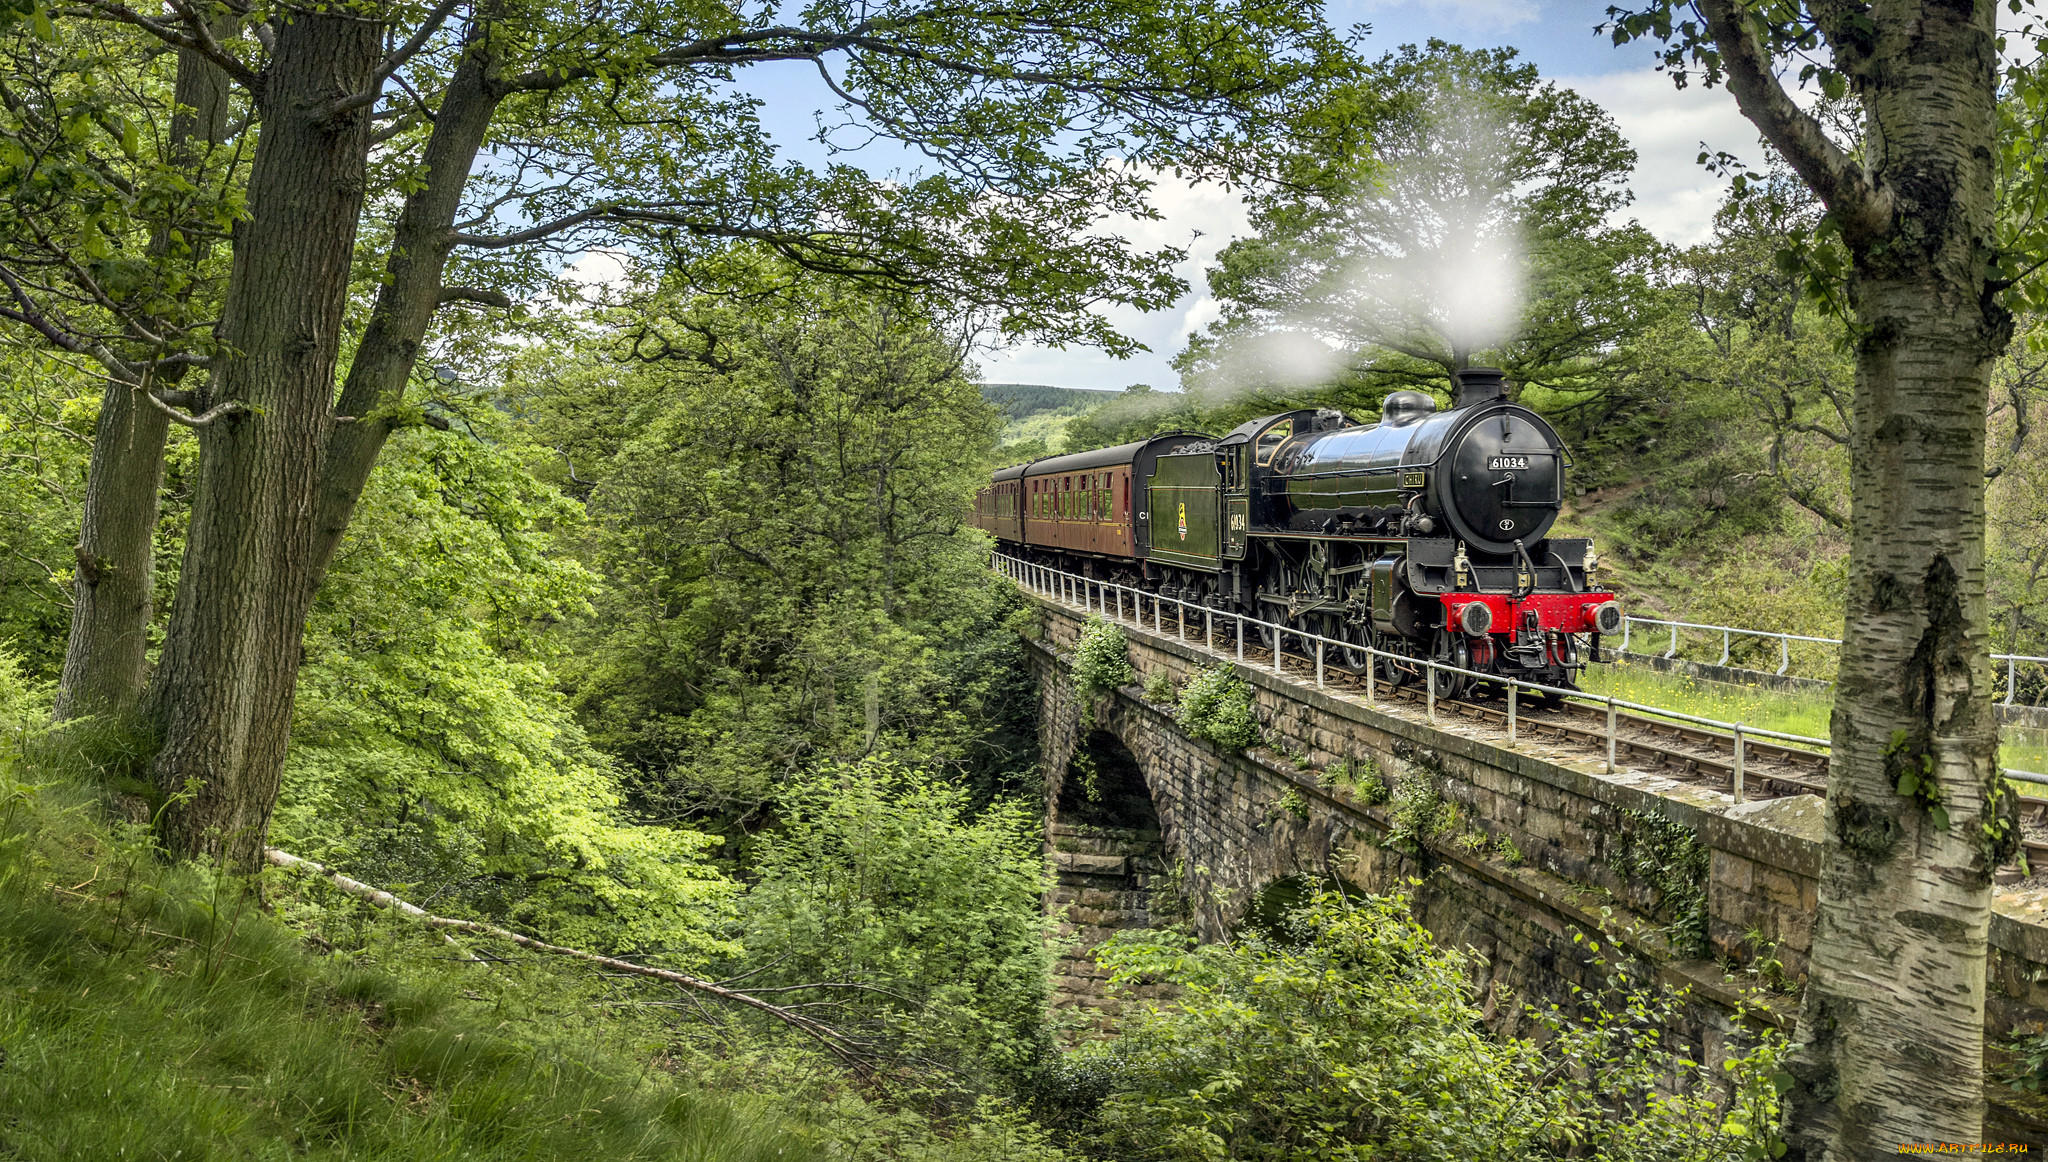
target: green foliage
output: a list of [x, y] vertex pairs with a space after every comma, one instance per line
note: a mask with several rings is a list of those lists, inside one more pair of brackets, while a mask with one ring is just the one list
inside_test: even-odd
[[1260, 730], [1255, 715], [1252, 689], [1236, 673], [1230, 663], [1219, 663], [1194, 674], [1182, 688], [1177, 713], [1177, 721], [1181, 729], [1192, 737], [1208, 740], [1227, 750], [1242, 750], [1259, 742]]
[[1455, 802], [1445, 799], [1435, 781], [1426, 775], [1413, 773], [1398, 780], [1391, 792], [1390, 829], [1381, 841], [1384, 846], [1418, 854], [1442, 837], [1456, 832], [1461, 818], [1460, 809]]
[[1128, 643], [1120, 627], [1097, 615], [1089, 618], [1079, 635], [1072, 665], [1072, 678], [1076, 695], [1086, 704], [1136, 681], [1136, 672], [1129, 659]]
[[194, 865], [166, 865], [136, 827], [103, 827], [84, 787], [63, 781], [30, 791], [11, 768], [0, 776], [0, 1029], [6, 1029], [6, 1068], [0, 1070], [0, 1151], [25, 1157], [238, 1159], [279, 1156], [360, 1160], [438, 1157], [492, 1160], [590, 1158], [708, 1162], [788, 1162], [835, 1156], [792, 1131], [800, 1120], [761, 1095], [708, 1093], [648, 1064], [646, 1047], [624, 1028], [593, 1025], [544, 1009], [560, 982], [510, 960], [492, 966], [450, 963], [446, 946], [423, 930], [371, 921], [369, 942], [346, 954], [318, 958], [241, 883]]
[[48, 717], [52, 692], [48, 684], [33, 682], [24, 674], [21, 664], [4, 644], [0, 644], [0, 749], [13, 749], [21, 745], [28, 731], [38, 726]]
[[2044, 1083], [2048, 1083], [2048, 1032], [2017, 1027], [2013, 1029], [2000, 1047], [2009, 1057], [1995, 1074], [2015, 1092], [2041, 1093]]
[[1926, 811], [1937, 828], [1946, 831], [1950, 823], [1939, 780], [1936, 762], [1930, 741], [1901, 728], [1894, 731], [1885, 751], [1886, 772], [1900, 796], [1909, 799]]
[[97, 383], [65, 362], [12, 347], [0, 347], [0, 543], [8, 550], [0, 556], [0, 642], [13, 652], [28, 680], [53, 680], [60, 676], [69, 620], [75, 543], [93, 427], [99, 411]]
[[1368, 756], [1342, 759], [1331, 765], [1327, 773], [1331, 786], [1348, 786], [1357, 800], [1366, 805], [1375, 805], [1389, 801], [1392, 793], [1384, 773], [1376, 760]]
[[1178, 1000], [1127, 1015], [1123, 1033], [1108, 1043], [1076, 1050], [1074, 1073], [1094, 1064], [1100, 1104], [1085, 1133], [1096, 1153], [1137, 1162], [1291, 1162], [1386, 1157], [1418, 1162], [1579, 1157], [1700, 1162], [1769, 1157], [1777, 1102], [1775, 1034], [1729, 1064], [1736, 1105], [1724, 1114], [1704, 1069], [1664, 1043], [1654, 1023], [1675, 1013], [1675, 999], [1650, 993], [1618, 971], [1600, 995], [1578, 998], [1594, 1016], [1574, 1019], [1555, 1007], [1532, 1015], [1544, 1029], [1545, 1043], [1489, 1036], [1470, 993], [1468, 956], [1436, 945], [1399, 897], [1340, 897], [1326, 892], [1291, 914], [1282, 935], [1245, 931], [1232, 944], [1195, 947], [1184, 937], [1156, 932], [1123, 932], [1098, 953], [1118, 986], [1163, 980], [1179, 988]]
[[612, 762], [591, 746], [571, 716], [548, 663], [560, 650], [539, 628], [587, 609], [595, 578], [558, 548], [558, 537], [580, 525], [580, 510], [525, 471], [496, 412], [483, 408], [471, 426], [494, 439], [420, 429], [397, 436], [377, 469], [309, 620], [291, 751], [273, 829], [278, 845], [400, 891], [437, 900], [440, 908], [526, 924], [560, 942], [612, 951], [657, 949], [687, 961], [728, 948], [713, 932], [730, 903], [734, 886], [705, 862], [716, 839], [683, 827], [638, 825], [630, 821]]
[[1496, 837], [1494, 844], [1495, 854], [1510, 867], [1520, 866], [1524, 859], [1524, 855], [1509, 833], [1504, 830]]
[[1710, 851], [1692, 829], [1662, 815], [1626, 809], [1621, 812], [1623, 826], [1609, 833], [1606, 865], [1619, 879], [1642, 883], [1654, 893], [1655, 915], [1667, 925], [1664, 930], [1679, 957], [1705, 956], [1708, 946], [1707, 915], [1707, 885]]
[[1164, 670], [1157, 670], [1146, 676], [1144, 684], [1144, 695], [1146, 700], [1160, 704], [1173, 704], [1177, 702], [1177, 690], [1171, 677]]
[[1015, 1076], [1042, 1053], [1049, 976], [1048, 928], [1039, 903], [1048, 883], [1031, 810], [1020, 801], [1004, 799], [971, 816], [967, 791], [926, 771], [879, 758], [818, 769], [792, 782], [779, 797], [780, 827], [759, 837], [752, 861], [758, 881], [741, 903], [742, 936], [751, 988], [837, 982], [807, 999], [831, 1003], [835, 1021], [882, 1030], [890, 1057], [945, 1063], [957, 1084], [987, 1085], [992, 1077]]
[[[743, 303], [677, 292], [641, 314], [619, 316], [612, 338], [670, 354], [656, 361], [619, 363], [609, 341], [534, 357], [516, 370], [513, 396], [554, 481], [586, 500], [591, 522], [578, 537], [582, 559], [604, 579], [591, 617], [570, 624], [561, 677], [593, 742], [630, 766], [635, 794], [657, 811], [747, 811], [771, 800], [778, 782], [807, 766], [889, 749], [954, 764], [983, 793], [1030, 784], [1034, 705], [1014, 628], [1022, 601], [985, 569], [986, 538], [963, 523], [998, 421], [933, 321], [813, 279], [800, 296]], [[755, 274], [770, 285], [790, 272], [762, 259]]]
[[1803, 978], [1795, 979], [1789, 975], [1779, 952], [1779, 942], [1767, 939], [1759, 929], [1752, 927], [1745, 934], [1744, 941], [1751, 951], [1741, 967], [1743, 972], [1757, 983], [1759, 987], [1770, 992], [1797, 995]]
[[1309, 816], [1309, 804], [1298, 788], [1291, 788], [1275, 804], [1277, 811], [1305, 822]]

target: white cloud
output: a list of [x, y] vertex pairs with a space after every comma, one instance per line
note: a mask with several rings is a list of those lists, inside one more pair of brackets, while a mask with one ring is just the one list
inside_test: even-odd
[[1646, 69], [1588, 77], [1558, 78], [1558, 83], [1605, 107], [1640, 156], [1631, 183], [1636, 202], [1623, 213], [1636, 218], [1662, 240], [1680, 245], [1704, 241], [1711, 232], [1712, 218], [1725, 192], [1725, 182], [1704, 170], [1696, 161], [1703, 147], [1709, 152], [1728, 151], [1752, 166], [1764, 162], [1764, 149], [1752, 124], [1740, 112], [1726, 88], [1705, 89], [1696, 83], [1679, 90], [1666, 74]]
[[594, 249], [582, 252], [564, 267], [562, 273], [564, 278], [585, 288], [604, 288], [620, 284], [628, 278], [627, 256], [624, 251], [611, 249]]
[[1249, 232], [1249, 216], [1238, 194], [1213, 184], [1192, 184], [1167, 175], [1157, 175], [1149, 199], [1161, 216], [1157, 219], [1123, 219], [1105, 224], [1105, 231], [1120, 234], [1135, 248], [1150, 249], [1168, 245], [1185, 247], [1188, 256], [1175, 268], [1191, 289], [1169, 309], [1147, 314], [1127, 308], [1106, 308], [1102, 313], [1114, 326], [1152, 349], [1123, 361], [1092, 349], [1059, 350], [1037, 345], [1019, 345], [989, 354], [980, 360], [983, 379], [1001, 382], [1039, 382], [1078, 387], [1120, 388], [1142, 382], [1164, 390], [1178, 387], [1178, 377], [1167, 361], [1184, 346], [1186, 339], [1221, 314], [1208, 290], [1205, 273], [1225, 244]]

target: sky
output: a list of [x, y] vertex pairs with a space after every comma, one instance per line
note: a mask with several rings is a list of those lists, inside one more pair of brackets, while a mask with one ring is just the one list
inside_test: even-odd
[[[1626, 212], [1668, 243], [1685, 244], [1704, 240], [1723, 186], [1696, 162], [1702, 146], [1731, 152], [1753, 164], [1762, 161], [1756, 135], [1724, 89], [1678, 88], [1654, 69], [1653, 47], [1643, 42], [1617, 47], [1594, 27], [1603, 20], [1608, 0], [1328, 0], [1328, 18], [1336, 26], [1372, 25], [1362, 49], [1373, 56], [1433, 37], [1472, 47], [1513, 46], [1548, 78], [1604, 106], [1640, 155], [1632, 186], [1636, 199]], [[1113, 389], [1140, 382], [1171, 391], [1179, 382], [1167, 360], [1219, 313], [1207, 293], [1204, 269], [1226, 243], [1246, 231], [1246, 216], [1233, 193], [1168, 181], [1155, 188], [1154, 203], [1162, 219], [1130, 222], [1122, 231], [1137, 246], [1184, 245], [1190, 253], [1178, 272], [1192, 289], [1170, 309], [1148, 313], [1113, 308], [1107, 312], [1113, 324], [1151, 349], [1122, 361], [1095, 350], [1026, 345], [984, 352], [979, 358], [983, 380]], [[767, 99], [763, 117], [781, 147], [807, 161], [822, 155], [813, 142], [819, 113], [830, 118], [835, 100], [806, 66], [750, 70], [748, 87]], [[871, 166], [892, 164], [888, 154], [860, 159]]]

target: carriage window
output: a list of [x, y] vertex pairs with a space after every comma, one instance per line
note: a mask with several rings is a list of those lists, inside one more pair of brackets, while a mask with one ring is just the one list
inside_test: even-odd
[[1292, 421], [1288, 420], [1274, 426], [1259, 437], [1257, 444], [1256, 464], [1263, 467], [1269, 465], [1275, 452], [1292, 434]]

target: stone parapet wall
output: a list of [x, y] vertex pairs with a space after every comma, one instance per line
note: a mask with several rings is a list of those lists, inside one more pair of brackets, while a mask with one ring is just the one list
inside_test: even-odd
[[[1257, 891], [1285, 877], [1341, 878], [1368, 891], [1410, 891], [1417, 916], [1443, 942], [1480, 953], [1482, 992], [1500, 1024], [1513, 1028], [1520, 1005], [1600, 988], [1606, 973], [1572, 938], [1604, 928], [1693, 999], [1679, 1035], [1713, 1060], [1738, 1027], [1730, 1017], [1741, 990], [1769, 977], [1797, 980], [1811, 950], [1822, 842], [1823, 806], [1813, 795], [1736, 804], [1726, 792], [1626, 768], [1611, 775], [1584, 753], [1524, 737], [1510, 748], [1503, 731], [1446, 717], [1442, 727], [1430, 725], [1418, 705], [1386, 701], [1366, 706], [1359, 696], [1247, 664], [1237, 669], [1253, 690], [1269, 745], [1236, 755], [1179, 733], [1169, 707], [1150, 703], [1136, 685], [1099, 700], [1093, 718], [1135, 754], [1155, 802], [1167, 864], [1179, 863], [1196, 933], [1211, 940], [1234, 929]], [[2016, 1027], [2048, 1022], [2048, 891], [2001, 891], [1992, 922], [1987, 1035], [1995, 1043]], [[1037, 648], [1048, 791], [1054, 800], [1075, 744], [1079, 712], [1065, 668], [1084, 618], [1074, 610], [1046, 605]], [[1424, 785], [1458, 809], [1453, 831], [1400, 851], [1383, 841], [1398, 824], [1396, 807], [1330, 778], [1333, 766], [1367, 760], [1395, 784]], [[1162, 673], [1177, 684], [1218, 658], [1176, 635], [1170, 620], [1163, 634], [1124, 626], [1140, 681]], [[1668, 876], [1641, 872], [1683, 851], [1686, 839], [1697, 845], [1702, 874], [1685, 890], [1704, 893], [1702, 922], [1681, 923]], [[2048, 1140], [2048, 1128], [1994, 1095], [2000, 1132], [2012, 1140]], [[1797, 1003], [1778, 993], [1763, 1018], [1790, 1027]]]

